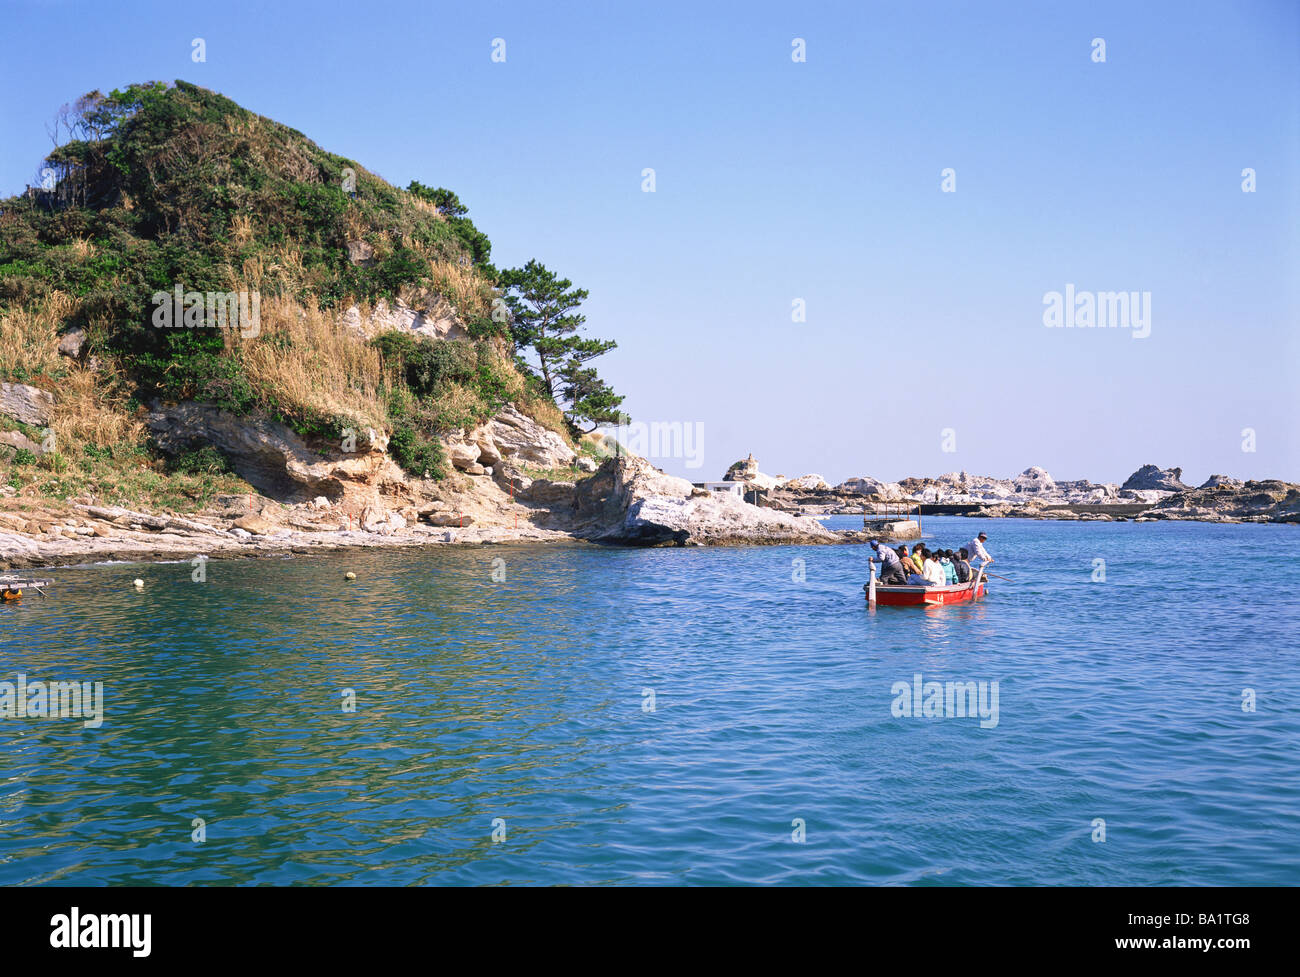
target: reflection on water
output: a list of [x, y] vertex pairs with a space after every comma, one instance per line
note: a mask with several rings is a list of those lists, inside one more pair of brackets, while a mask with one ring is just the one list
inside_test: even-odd
[[[106, 721], [93, 731], [74, 720], [0, 719], [0, 884], [92, 884], [684, 882], [1155, 883], [1297, 882], [1297, 713], [1280, 693], [1295, 686], [1294, 655], [1277, 636], [1295, 633], [1300, 598], [1294, 585], [1264, 608], [1254, 601], [1267, 563], [1245, 558], [1279, 545], [1286, 527], [997, 522], [993, 550], [1017, 584], [997, 583], [985, 602], [932, 609], [865, 608], [863, 547], [635, 551], [572, 547], [496, 547], [209, 563], [207, 584], [191, 583], [189, 564], [56, 570], [50, 599], [0, 606], [0, 679], [104, 681]], [[1000, 724], [893, 718], [890, 687], [918, 672], [937, 680], [1000, 681]], [[1181, 547], [1239, 549], [1244, 576], [1209, 602], [1178, 552]], [[926, 519], [948, 546], [970, 536], [970, 520]], [[1089, 583], [1095, 556], [1107, 559], [1108, 584]], [[1259, 690], [1259, 712], [1241, 712], [1244, 687]], [[1090, 841], [1092, 818], [1107, 818], [1107, 843]], [[794, 818], [808, 826], [804, 844], [790, 840]], [[806, 581], [793, 582], [792, 559], [806, 561]]]

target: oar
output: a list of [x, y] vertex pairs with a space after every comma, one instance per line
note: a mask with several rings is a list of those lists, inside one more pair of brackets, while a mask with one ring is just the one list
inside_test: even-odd
[[997, 574], [985, 571], [985, 576], [995, 578], [1009, 582], [1016, 582], [1010, 578]]

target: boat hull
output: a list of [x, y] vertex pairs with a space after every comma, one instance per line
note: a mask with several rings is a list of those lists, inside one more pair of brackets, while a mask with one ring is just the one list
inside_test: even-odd
[[[876, 604], [882, 606], [942, 606], [976, 600], [985, 595], [985, 582], [981, 580], [977, 583], [970, 583], [941, 587], [905, 586], [894, 585], [890, 586], [875, 585]], [[865, 598], [870, 600], [869, 591]]]

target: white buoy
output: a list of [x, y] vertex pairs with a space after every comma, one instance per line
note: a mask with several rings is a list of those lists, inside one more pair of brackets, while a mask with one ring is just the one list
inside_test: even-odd
[[345, 574], [345, 579], [352, 580], [356, 579], [356, 574], [350, 571]]
[[144, 587], [144, 582], [141, 578], [136, 578], [133, 582], [134, 588], [140, 589]]

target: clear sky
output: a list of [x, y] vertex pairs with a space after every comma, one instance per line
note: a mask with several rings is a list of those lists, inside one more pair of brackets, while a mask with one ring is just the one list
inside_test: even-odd
[[[1212, 474], [1300, 479], [1300, 3], [1286, 2], [870, 3], [555, 3], [93, 2], [6, 0], [0, 25], [0, 194], [20, 192], [51, 145], [44, 128], [60, 105], [91, 89], [176, 77], [213, 89], [404, 186], [412, 179], [456, 190], [504, 268], [534, 257], [590, 290], [588, 331], [620, 345], [599, 363], [635, 421], [699, 424], [702, 468], [681, 457], [656, 459], [666, 470], [702, 481], [752, 451], [768, 474], [896, 477], [960, 470], [1008, 477], [1035, 463], [1058, 477], [1119, 481], [1144, 462], [1178, 467], [1195, 483]], [[1048, 329], [1043, 322], [1045, 294], [1076, 290], [1150, 292], [1150, 335], [1136, 340], [1131, 329]], [[192, 61], [192, 39], [204, 38], [206, 62]], [[955, 170], [955, 193], [941, 191], [943, 169]], [[1255, 170], [1256, 192], [1242, 192], [1243, 169]], [[492, 61], [493, 38], [505, 39], [505, 62]], [[655, 169], [656, 192], [643, 192], [643, 169]], [[806, 62], [792, 60], [794, 38], [806, 41]], [[791, 321], [795, 299], [804, 300], [807, 321]], [[1094, 38], [1105, 39], [1105, 62], [1094, 61]]]

